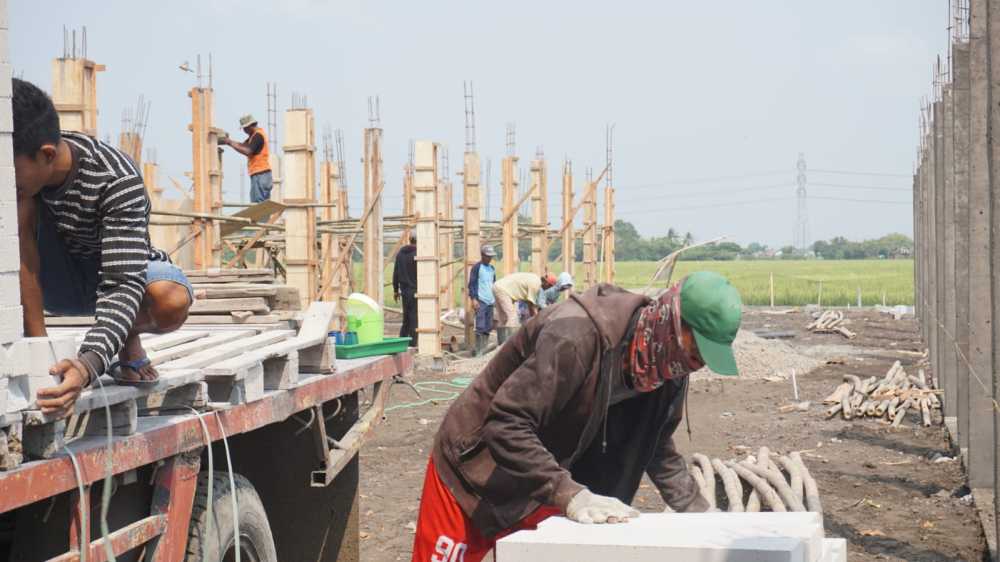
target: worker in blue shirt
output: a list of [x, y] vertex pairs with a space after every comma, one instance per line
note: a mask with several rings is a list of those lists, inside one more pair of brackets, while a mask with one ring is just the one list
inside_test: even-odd
[[481, 356], [488, 344], [489, 336], [493, 328], [493, 324], [495, 300], [493, 292], [493, 285], [496, 279], [495, 267], [491, 263], [497, 254], [492, 245], [483, 245], [481, 249], [481, 261], [472, 267], [468, 284], [468, 292], [475, 315], [475, 356]]
[[543, 288], [539, 293], [538, 302], [538, 307], [541, 308], [554, 304], [558, 301], [561, 293], [572, 289], [574, 284], [572, 277], [568, 272], [562, 272], [553, 284], [547, 288]]

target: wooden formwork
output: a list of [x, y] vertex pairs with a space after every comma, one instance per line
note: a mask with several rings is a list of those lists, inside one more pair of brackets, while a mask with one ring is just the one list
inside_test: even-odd
[[547, 188], [546, 167], [544, 159], [536, 159], [531, 162], [531, 191], [532, 213], [531, 255], [532, 271], [539, 274], [548, 270], [548, 239]]
[[[465, 267], [464, 272], [466, 283], [470, 277], [472, 267], [476, 265], [480, 259], [481, 241], [481, 220], [482, 216], [480, 206], [480, 160], [477, 152], [465, 153], [463, 169], [463, 202]], [[463, 301], [465, 305], [465, 337], [466, 345], [470, 346], [473, 341], [474, 319], [467, 285], [463, 284], [465, 288]]]
[[364, 183], [365, 207], [371, 211], [364, 225], [364, 252], [363, 261], [364, 265], [365, 293], [381, 305], [384, 301], [383, 215], [382, 202], [383, 166], [381, 150], [382, 128], [366, 128], [364, 134]]
[[[285, 114], [284, 173], [284, 203], [309, 205], [315, 203], [315, 136], [313, 111], [308, 108], [288, 109]], [[316, 230], [316, 209], [312, 206], [290, 206], [284, 211], [285, 229], [285, 253], [286, 279], [288, 284], [298, 289], [303, 307], [318, 293], [318, 264]]]
[[572, 276], [574, 272], [575, 252], [573, 225], [573, 216], [574, 212], [573, 207], [573, 187], [572, 166], [571, 162], [564, 162], [563, 170], [562, 195], [562, 218], [563, 224], [561, 236], [562, 250], [562, 265], [563, 271], [567, 272]]
[[97, 138], [97, 100], [96, 77], [97, 73], [105, 70], [106, 66], [85, 58], [58, 58], [53, 61], [52, 70], [52, 100], [59, 115], [61, 129], [69, 131], [78, 131]]
[[[342, 252], [349, 251], [342, 236], [326, 232], [321, 235], [321, 259], [322, 279], [331, 279], [330, 283], [324, 284], [322, 293], [318, 295], [319, 300], [328, 301], [337, 303], [337, 314], [333, 328], [340, 329], [343, 322], [345, 313], [344, 304], [350, 291], [350, 262], [341, 260]], [[347, 218], [342, 201], [341, 171], [338, 162], [324, 161], [321, 165], [320, 202], [324, 205], [321, 210], [322, 221], [345, 220]]]
[[[221, 130], [214, 127], [214, 93], [212, 89], [195, 87], [190, 90], [189, 95], [192, 101], [192, 121], [190, 128], [192, 134], [193, 168], [192, 172], [193, 188], [193, 212], [219, 216], [222, 211], [222, 181], [221, 158], [218, 149], [218, 141]], [[194, 227], [199, 231], [194, 241], [193, 267], [201, 269], [221, 266], [221, 239], [218, 222], [205, 219], [195, 219]]]
[[417, 244], [417, 261], [418, 345], [418, 355], [441, 358], [440, 302], [438, 294], [440, 272], [439, 268], [437, 191], [438, 187], [437, 174], [437, 145], [430, 141], [417, 141], [415, 145], [415, 160], [413, 186]]
[[615, 280], [616, 269], [615, 264], [615, 246], [614, 203], [614, 188], [609, 185], [605, 187], [604, 196], [604, 224], [602, 242], [603, 282], [613, 284]]
[[459, 265], [454, 259], [454, 237], [452, 225], [454, 203], [452, 189], [452, 183], [448, 178], [443, 178], [439, 181], [438, 192], [439, 244], [438, 248], [440, 263], [442, 270], [439, 276], [439, 288], [440, 310], [444, 312], [454, 308], [453, 287], [454, 268]]
[[583, 239], [584, 283], [589, 288], [598, 283], [597, 270], [597, 201], [595, 184], [589, 183], [583, 203], [584, 216], [583, 230], [582, 235]]
[[502, 160], [502, 187], [503, 209], [502, 236], [502, 275], [507, 275], [519, 271], [518, 236], [518, 215], [516, 211], [517, 204], [518, 182], [516, 171], [518, 156], [508, 156]]

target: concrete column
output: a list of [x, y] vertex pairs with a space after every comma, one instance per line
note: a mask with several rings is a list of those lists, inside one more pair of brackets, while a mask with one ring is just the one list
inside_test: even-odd
[[968, 387], [970, 415], [967, 467], [970, 488], [992, 487], [994, 475], [994, 433], [991, 372], [993, 360], [991, 262], [990, 161], [988, 133], [990, 73], [987, 63], [989, 44], [986, 34], [987, 0], [971, 0], [970, 110], [970, 182], [969, 199], [970, 217], [969, 240], [969, 297], [970, 309], [969, 350], [972, 378]]
[[[932, 247], [934, 247], [934, 277], [935, 301], [934, 308], [935, 344], [931, 352], [931, 358], [938, 381], [944, 391], [943, 404], [945, 423], [954, 422], [956, 400], [954, 378], [955, 370], [948, 367], [945, 348], [950, 343], [947, 336], [945, 295], [946, 290], [945, 231], [945, 192], [947, 188], [945, 181], [945, 128], [944, 101], [934, 101], [934, 237]], [[954, 423], [949, 429], [954, 430]]]
[[[1000, 108], [997, 104], [1000, 96], [1000, 34], [1000, 1], [988, 0], [987, 4], [987, 36], [988, 89], [986, 98], [988, 111], [987, 145], [989, 174], [988, 189], [990, 206], [987, 254], [992, 282], [989, 306], [992, 310], [990, 326], [992, 330], [990, 368], [979, 372], [985, 380], [986, 392], [991, 398], [990, 404], [981, 410], [986, 418], [986, 412], [992, 412], [994, 423], [989, 434], [991, 446], [981, 454], [990, 464], [984, 464], [984, 473], [987, 466], [992, 468], [992, 484], [995, 495], [1000, 484], [1000, 451], [996, 436], [1000, 434], [1000, 411], [995, 407], [1000, 396], [1000, 340], [1000, 330], [997, 326], [1000, 316], [1000, 258], [997, 252], [1000, 238], [1000, 226], [996, 222], [1000, 215], [1000, 144], [997, 140], [997, 133], [1000, 129]], [[994, 501], [994, 518], [999, 530], [997, 505]], [[979, 417], [979, 409], [972, 409], [973, 414]]]
[[953, 116], [953, 132], [954, 218], [954, 247], [955, 337], [959, 350], [956, 363], [956, 414], [958, 418], [958, 435], [961, 448], [968, 448], [969, 418], [969, 374], [967, 360], [969, 352], [969, 190], [970, 133], [969, 128], [970, 95], [969, 84], [969, 46], [967, 42], [953, 44], [952, 59], [953, 85], [952, 90]]
[[946, 416], [957, 418], [957, 357], [955, 345], [956, 324], [955, 289], [955, 232], [954, 211], [955, 207], [954, 164], [954, 135], [953, 89], [951, 84], [946, 84], [943, 88], [941, 106], [943, 120], [941, 134], [942, 146], [942, 169], [944, 190], [941, 196], [941, 215], [940, 219], [943, 230], [942, 242], [943, 246], [941, 284], [943, 338], [940, 342], [941, 369], [939, 377], [945, 390], [943, 400]]
[[[930, 137], [930, 167], [928, 205], [929, 212], [928, 223], [930, 258], [930, 284], [927, 295], [930, 305], [929, 309], [930, 343], [930, 363], [935, 378], [941, 387], [945, 386], [941, 375], [940, 344], [943, 335], [940, 328], [943, 290], [941, 286], [943, 263], [943, 253], [940, 241], [943, 235], [943, 228], [939, 221], [940, 207], [939, 201], [943, 193], [943, 177], [941, 161], [942, 145], [941, 106], [940, 102], [933, 102], [931, 106]], [[944, 415], [949, 417], [953, 413], [945, 410]]]

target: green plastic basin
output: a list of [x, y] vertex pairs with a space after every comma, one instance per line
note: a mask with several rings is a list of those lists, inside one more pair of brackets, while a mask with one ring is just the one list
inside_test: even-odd
[[335, 345], [336, 355], [337, 359], [353, 359], [381, 355], [389, 355], [404, 352], [407, 350], [410, 340], [409, 336], [400, 338], [386, 338], [379, 342], [369, 343], [361, 343], [354, 345]]

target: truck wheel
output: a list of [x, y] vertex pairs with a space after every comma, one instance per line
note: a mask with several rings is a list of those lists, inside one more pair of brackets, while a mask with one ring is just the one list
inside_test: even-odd
[[[232, 510], [232, 490], [227, 472], [216, 471], [212, 476], [207, 472], [201, 472], [198, 477], [198, 484], [192, 513], [185, 562], [235, 562], [234, 520]], [[264, 507], [251, 482], [240, 474], [234, 474], [239, 514], [240, 562], [277, 562], [276, 550]], [[207, 518], [206, 508], [208, 504], [208, 477], [213, 477], [211, 522]]]

